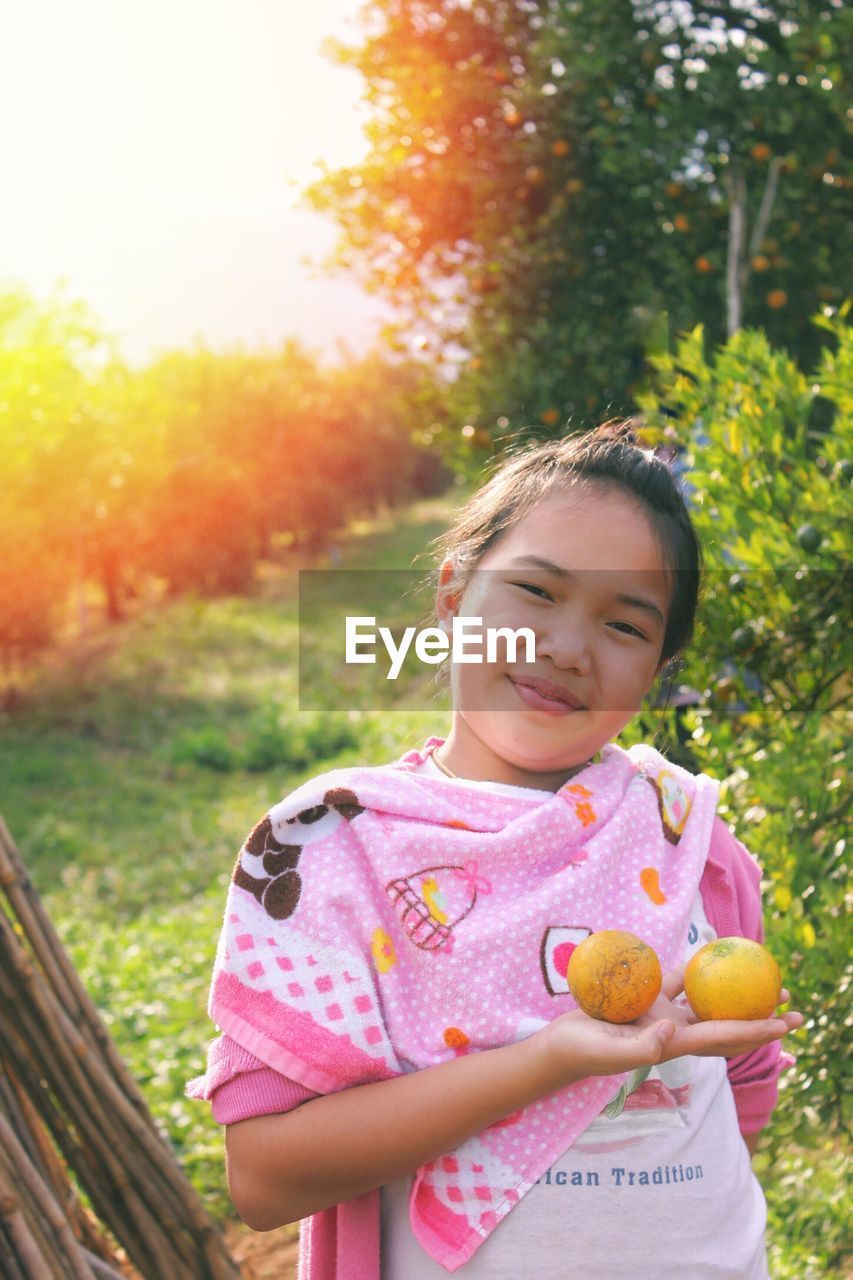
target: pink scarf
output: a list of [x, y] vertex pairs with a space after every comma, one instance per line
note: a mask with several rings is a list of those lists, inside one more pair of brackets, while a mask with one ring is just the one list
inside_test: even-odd
[[[552, 796], [494, 791], [487, 784], [425, 776], [412, 771], [442, 739], [433, 738], [389, 765], [338, 769], [308, 781], [271, 809], [248, 838], [235, 867], [214, 969], [208, 1013], [221, 1030], [274, 1069], [321, 1093], [379, 1080], [524, 1038], [575, 1005], [564, 978], [570, 952], [590, 931], [623, 927], [653, 945], [666, 972], [683, 956], [690, 913], [709, 849], [718, 784], [704, 775], [692, 776], [644, 745], [625, 751], [614, 744]], [[603, 1109], [626, 1077], [593, 1077], [534, 1103], [416, 1171], [410, 1209], [413, 1232], [426, 1251], [451, 1272], [461, 1266], [549, 1166]]]

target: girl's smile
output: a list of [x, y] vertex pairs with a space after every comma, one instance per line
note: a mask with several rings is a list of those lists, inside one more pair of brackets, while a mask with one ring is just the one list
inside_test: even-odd
[[504, 648], [493, 663], [453, 664], [453, 725], [440, 754], [447, 765], [462, 776], [556, 789], [591, 760], [637, 713], [659, 670], [672, 584], [657, 537], [641, 507], [623, 495], [598, 483], [585, 488], [575, 485], [549, 493], [511, 527], [483, 555], [464, 586], [455, 590], [452, 561], [442, 567], [437, 608], [445, 623], [455, 614], [481, 618], [485, 627], [533, 630], [537, 665], [525, 667]]
[[549, 681], [529, 676], [507, 676], [521, 699], [528, 705], [536, 707], [552, 715], [564, 715], [585, 709], [581, 701], [567, 690]]

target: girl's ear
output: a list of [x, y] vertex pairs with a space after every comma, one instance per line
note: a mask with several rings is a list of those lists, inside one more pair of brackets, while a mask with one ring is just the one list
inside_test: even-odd
[[439, 570], [435, 609], [440, 629], [449, 631], [452, 625], [452, 620], [457, 612], [462, 594], [462, 590], [458, 583], [454, 583], [456, 568], [454, 561], [450, 558], [446, 558], [442, 563]]

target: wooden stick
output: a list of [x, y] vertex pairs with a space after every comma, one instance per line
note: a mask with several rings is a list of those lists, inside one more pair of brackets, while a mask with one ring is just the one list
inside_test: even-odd
[[[107, 1100], [146, 1154], [150, 1156], [172, 1192], [199, 1227], [206, 1225], [206, 1216], [197, 1201], [167, 1143], [153, 1125], [144, 1121], [130, 1104], [112, 1077], [103, 1070], [102, 1062], [68, 1017], [10, 932], [4, 913], [0, 909], [0, 957], [6, 951], [12, 968], [17, 971], [24, 989], [13, 990], [13, 999], [20, 1000], [22, 1017], [30, 1022], [31, 1034], [36, 1035], [39, 1027], [59, 1028], [62, 1034], [48, 1052], [41, 1053], [42, 1062], [56, 1061], [57, 1048], [64, 1059], [62, 1074], [80, 1092], [81, 1100], [87, 1101], [92, 1115], [99, 1114]], [[127, 1175], [120, 1171], [115, 1175], [119, 1183], [128, 1181]], [[83, 1064], [93, 1078], [87, 1077]]]
[[4, 1198], [0, 1193], [0, 1274], [7, 1280], [28, 1280], [22, 1269], [19, 1256], [14, 1249], [10, 1231], [3, 1213]]
[[[0, 1059], [12, 1063], [20, 1088], [27, 1081], [27, 1106], [18, 1103], [6, 1125], [33, 1166], [54, 1189], [83, 1234], [79, 1202], [41, 1126], [46, 1126], [67, 1164], [76, 1170], [97, 1214], [104, 1221], [145, 1276], [167, 1276], [176, 1280], [238, 1280], [239, 1270], [225, 1248], [223, 1237], [188, 1183], [167, 1139], [153, 1123], [142, 1093], [112, 1041], [93, 1002], [82, 985], [30, 881], [5, 825], [0, 817], [0, 883], [20, 924], [14, 926], [0, 906]], [[10, 1111], [8, 1086], [1, 1095]], [[31, 950], [27, 953], [21, 939], [22, 932]]]
[[8, 829], [0, 815], [0, 882], [44, 971], [60, 999], [64, 1001], [84, 1034], [89, 1033], [102, 1052], [118, 1082], [142, 1115], [148, 1116], [147, 1105], [140, 1089], [114, 1045], [91, 997], [81, 982], [40, 900], [36, 894]]
[[93, 1280], [92, 1273], [71, 1230], [67, 1219], [61, 1211], [49, 1189], [40, 1177], [36, 1169], [29, 1160], [24, 1149], [17, 1139], [11, 1126], [4, 1116], [0, 1113], [0, 1164], [4, 1156], [10, 1156], [14, 1175], [48, 1223], [61, 1247], [62, 1256], [68, 1260], [74, 1280]]
[[126, 1280], [122, 1273], [115, 1270], [110, 1266], [99, 1256], [84, 1248], [83, 1251], [87, 1261], [93, 1273], [97, 1280]]
[[0, 1215], [16, 1259], [23, 1269], [17, 1273], [25, 1280], [54, 1280], [55, 1274], [45, 1263], [29, 1230], [25, 1219], [16, 1200], [4, 1190], [0, 1190]]
[[[0, 1062], [0, 1109], [6, 1101], [6, 1110], [13, 1125], [17, 1114], [22, 1118], [24, 1134], [32, 1137], [32, 1146], [38, 1150], [38, 1164], [43, 1177], [50, 1181], [82, 1247], [106, 1263], [118, 1262], [114, 1248], [99, 1226], [96, 1217], [82, 1204], [76, 1189], [67, 1176], [67, 1170], [50, 1139], [48, 1127], [15, 1074], [7, 1069], [5, 1073]], [[64, 1154], [63, 1145], [57, 1143]], [[32, 1160], [31, 1148], [27, 1148]]]

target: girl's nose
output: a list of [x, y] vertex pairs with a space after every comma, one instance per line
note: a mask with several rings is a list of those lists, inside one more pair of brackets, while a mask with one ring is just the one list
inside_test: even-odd
[[544, 631], [537, 633], [536, 648], [537, 657], [549, 657], [555, 666], [563, 670], [573, 670], [582, 675], [588, 675], [592, 666], [592, 648], [589, 630], [581, 618], [574, 616], [563, 620]]

